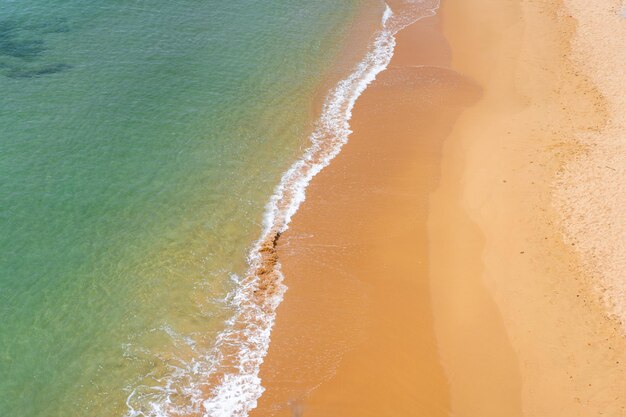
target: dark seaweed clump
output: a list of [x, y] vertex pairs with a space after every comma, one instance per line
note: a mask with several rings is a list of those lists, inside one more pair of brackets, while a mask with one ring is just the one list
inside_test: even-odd
[[11, 68], [4, 74], [10, 78], [30, 78], [48, 75], [57, 73], [65, 71], [72, 68], [71, 66], [63, 63], [56, 64], [52, 64], [37, 68], [30, 69], [24, 68]]
[[68, 70], [71, 66], [64, 63], [50, 63], [45, 61], [46, 50], [45, 35], [53, 33], [65, 33], [69, 31], [69, 26], [66, 21], [62, 20], [46, 24], [30, 25], [22, 24], [16, 20], [0, 19], [0, 74], [10, 78], [29, 78], [45, 76]]

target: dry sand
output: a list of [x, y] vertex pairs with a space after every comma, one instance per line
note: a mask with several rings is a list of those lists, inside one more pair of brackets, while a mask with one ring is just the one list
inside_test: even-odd
[[306, 201], [279, 242], [278, 254], [289, 289], [279, 309], [268, 355], [260, 373], [267, 390], [250, 416], [356, 417], [439, 416], [479, 417], [626, 416], [626, 342], [618, 322], [610, 318], [598, 293], [588, 249], [567, 237], [581, 232], [567, 225], [576, 219], [562, 215], [577, 203], [576, 195], [561, 192], [568, 184], [581, 183], [567, 174], [590, 153], [579, 137], [587, 133], [597, 135], [612, 123], [615, 99], [604, 93], [590, 66], [582, 68], [574, 13], [585, 13], [583, 1], [568, 0], [568, 10], [557, 2], [482, 0], [445, 1], [437, 17], [424, 19], [399, 34], [395, 60], [358, 101], [352, 122], [353, 134], [341, 154], [311, 183]]
[[[501, 313], [515, 355], [522, 383], [519, 395], [524, 416], [566, 415], [570, 416], [623, 415], [626, 405], [626, 346], [617, 322], [609, 319], [595, 289], [596, 277], [589, 275], [576, 249], [576, 244], [563, 236], [563, 212], [554, 200], [553, 191], [559, 187], [557, 179], [570, 162], [584, 157], [586, 151], [576, 137], [582, 132], [597, 131], [609, 121], [608, 98], [601, 95], [591, 78], [585, 76], [572, 58], [571, 41], [576, 34], [576, 20], [559, 2], [503, 2], [483, 0], [467, 0], [444, 8], [445, 33], [454, 51], [453, 67], [483, 86], [483, 100], [463, 113], [445, 144], [440, 188], [432, 195], [430, 226], [434, 315], [441, 355], [449, 374], [459, 375], [458, 369], [468, 369], [466, 350], [471, 347], [481, 352], [482, 325], [479, 318], [471, 324], [476, 336], [459, 337], [458, 332], [445, 319], [456, 316], [460, 320], [469, 313], [445, 291], [466, 281], [463, 274], [472, 263]], [[489, 373], [492, 366], [490, 358], [477, 355], [471, 366], [476, 374], [461, 373], [457, 383], [452, 385], [453, 408], [460, 415], [499, 415], [495, 410], [491, 413], [483, 412], [489, 393], [470, 396], [467, 389], [480, 373]], [[452, 258], [448, 246], [468, 248], [468, 234], [458, 233], [464, 223], [483, 242]], [[450, 226], [451, 218], [459, 219], [457, 226]]]
[[576, 16], [577, 30], [572, 40], [573, 48], [570, 57], [576, 65], [578, 74], [589, 78], [604, 99], [607, 115], [605, 123], [596, 125], [591, 129], [576, 131], [573, 137], [586, 151], [564, 165], [555, 188], [555, 205], [565, 216], [564, 225], [568, 241], [575, 244], [587, 272], [593, 274], [597, 289], [603, 293], [603, 299], [626, 331], [626, 103], [624, 67], [626, 62], [626, 3], [622, 1], [604, 1], [591, 7], [588, 2], [579, 0], [566, 0], [566, 14]]

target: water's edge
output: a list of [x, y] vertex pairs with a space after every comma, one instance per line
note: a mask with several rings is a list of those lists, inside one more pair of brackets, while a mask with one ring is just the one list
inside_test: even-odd
[[195, 358], [192, 363], [172, 374], [171, 378], [179, 381], [191, 381], [185, 373], [203, 374], [205, 381], [201, 386], [187, 386], [184, 394], [189, 403], [182, 407], [170, 398], [181, 394], [177, 392], [167, 393], [162, 401], [151, 403], [149, 414], [132, 408], [133, 390], [128, 399], [126, 417], [148, 416], [159, 417], [184, 414], [201, 414], [207, 417], [245, 417], [256, 405], [264, 390], [258, 373], [269, 348], [271, 331], [276, 317], [276, 311], [287, 289], [276, 252], [276, 246], [282, 233], [287, 230], [292, 218], [306, 198], [306, 189], [311, 180], [337, 156], [351, 133], [349, 122], [357, 99], [389, 64], [393, 56], [396, 43], [395, 36], [399, 31], [421, 19], [435, 14], [439, 6], [438, 0], [417, 0], [396, 13], [386, 4], [381, 25], [365, 56], [348, 76], [329, 91], [322, 108], [321, 114], [309, 139], [309, 145], [302, 155], [284, 174], [265, 208], [262, 234], [249, 250], [247, 271], [243, 277], [232, 276], [236, 283], [235, 288], [227, 298], [236, 311], [218, 337], [214, 349], [206, 357]]

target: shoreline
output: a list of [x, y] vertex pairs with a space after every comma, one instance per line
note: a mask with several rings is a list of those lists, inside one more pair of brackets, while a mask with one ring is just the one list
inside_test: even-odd
[[[353, 134], [341, 154], [310, 183], [306, 201], [294, 218], [294, 222], [280, 240], [278, 251], [289, 289], [280, 305], [269, 351], [261, 372], [265, 392], [251, 416], [339, 413], [344, 416], [368, 414], [389, 415], [411, 413], [421, 400], [428, 403], [423, 410], [439, 413], [447, 409], [445, 378], [438, 363], [428, 304], [428, 281], [407, 279], [402, 285], [406, 293], [398, 304], [397, 288], [380, 279], [398, 253], [408, 256], [414, 251], [423, 251], [426, 241], [414, 241], [401, 230], [408, 224], [423, 239], [426, 235], [423, 194], [432, 190], [436, 181], [440, 143], [450, 130], [451, 122], [466, 102], [476, 99], [478, 92], [469, 81], [445, 68], [450, 58], [448, 49], [438, 30], [437, 16], [424, 18], [397, 35], [398, 45], [388, 69], [359, 97], [351, 124]], [[408, 324], [402, 317], [419, 320], [420, 331], [411, 331], [402, 338], [403, 328], [391, 326], [389, 320], [381, 322], [386, 310], [392, 310], [400, 326]], [[419, 275], [425, 272], [422, 262], [401, 262], [395, 274], [407, 276]], [[400, 355], [419, 351], [421, 359], [408, 367], [398, 357], [377, 352], [394, 353], [394, 345], [403, 345]], [[380, 149], [379, 137], [393, 127], [398, 127], [396, 145]], [[434, 119], [439, 121], [428, 128], [431, 138], [423, 143], [412, 141], [413, 133]], [[384, 389], [384, 382], [390, 378], [406, 379], [399, 402], [394, 390]], [[378, 219], [385, 213], [398, 214], [393, 205], [404, 207], [402, 217], [392, 223]], [[383, 342], [369, 347], [372, 328], [384, 333]], [[363, 369], [377, 373], [377, 382], [369, 386], [362, 377]], [[430, 387], [434, 382], [419, 375], [426, 368], [437, 381], [437, 388]], [[421, 193], [406, 193], [406, 185], [420, 187]], [[403, 101], [407, 106], [398, 113], [395, 100]], [[413, 99], [422, 95], [432, 97], [431, 103]], [[388, 239], [395, 242], [394, 250], [385, 247]], [[358, 212], [366, 205], [370, 215]], [[412, 209], [420, 211], [418, 218], [413, 217]], [[419, 57], [412, 50], [413, 46], [420, 49]], [[408, 81], [412, 87], [404, 91]], [[415, 386], [422, 394], [415, 395]]]
[[576, 22], [562, 4], [539, 4], [522, 1], [499, 4], [486, 0], [466, 0], [456, 3], [444, 1], [437, 16], [422, 19], [397, 35], [397, 48], [390, 64], [358, 99], [351, 124], [353, 133], [342, 152], [309, 184], [307, 199], [278, 243], [277, 251], [289, 289], [278, 309], [272, 340], [260, 373], [265, 391], [250, 416], [367, 416], [428, 415], [493, 416], [594, 415], [600, 412], [616, 416], [625, 411], [626, 340], [617, 322], [609, 316], [581, 252], [563, 237], [564, 213], [555, 206], [555, 184], [563, 180], [563, 169], [586, 154], [575, 135], [602, 125], [606, 113], [598, 110], [603, 97], [572, 59], [570, 42], [576, 35]]
[[349, 121], [356, 101], [379, 73], [386, 69], [393, 55], [395, 44], [395, 35], [406, 26], [426, 16], [434, 14], [438, 6], [438, 0], [432, 0], [434, 7], [426, 8], [403, 7], [398, 14], [394, 13], [387, 4], [382, 17], [381, 28], [374, 33], [365, 55], [345, 78], [341, 79], [329, 92], [322, 107], [320, 116], [308, 138], [307, 148], [282, 176], [280, 181], [266, 205], [261, 236], [254, 243], [248, 255], [248, 269], [227, 298], [237, 302], [237, 310], [218, 337], [208, 362], [217, 364], [208, 377], [210, 389], [202, 403], [204, 410], [211, 415], [247, 415], [250, 410], [255, 408], [258, 400], [265, 390], [258, 375], [268, 349], [277, 308], [281, 303], [287, 287], [283, 283], [284, 278], [277, 250], [280, 237], [286, 231], [305, 198], [311, 180], [338, 155], [351, 133]]
[[[278, 254], [285, 276], [295, 277], [297, 271], [308, 268], [306, 276], [299, 274], [301, 279], [289, 281], [286, 295], [278, 310], [278, 325], [274, 328], [269, 351], [262, 368], [269, 369], [269, 375], [261, 371], [261, 377], [266, 390], [259, 400], [258, 407], [251, 412], [251, 416], [273, 414], [277, 409], [286, 415], [301, 413], [300, 407], [309, 407], [298, 402], [316, 386], [330, 377], [339, 364], [344, 353], [356, 347], [366, 336], [365, 328], [354, 322], [367, 323], [372, 317], [365, 318], [368, 292], [363, 283], [348, 276], [337, 277], [338, 270], [328, 271], [331, 259], [324, 259], [324, 271], [334, 273], [338, 280], [332, 283], [306, 279], [319, 274], [317, 255], [288, 259], [283, 251], [288, 249], [290, 242], [284, 243], [292, 235], [300, 236], [295, 239], [307, 239], [305, 251], [321, 250], [324, 257], [336, 249], [361, 251], [358, 244], [335, 241], [349, 235], [338, 232], [341, 224], [327, 224], [322, 242], [312, 241], [305, 231], [303, 236], [296, 220], [278, 242]], [[409, 68], [396, 74], [394, 67], [397, 60], [410, 61], [416, 65], [425, 64], [444, 65], [449, 58], [445, 50], [442, 57], [439, 50], [430, 50], [418, 34], [412, 36], [412, 42], [423, 43], [421, 48], [432, 55], [431, 62], [416, 61], [404, 47], [396, 49], [387, 70], [380, 74], [379, 78], [402, 87], [405, 76], [414, 79], [416, 89], [422, 88], [436, 95], [439, 89], [450, 94], [452, 85], [464, 82], [443, 68]], [[331, 201], [350, 202], [344, 198], [349, 194], [353, 198], [354, 190], [328, 198], [319, 190], [338, 189], [333, 172], [337, 167], [342, 170], [342, 165], [339, 161], [347, 153], [343, 150], [324, 171], [317, 175], [307, 190], [307, 199], [293, 219], [303, 218], [302, 211], [312, 207], [326, 206]], [[355, 115], [368, 95], [377, 95], [369, 100], [378, 101], [377, 80], [360, 96], [355, 109]], [[358, 119], [353, 117], [350, 128], [354, 131], [351, 139], [345, 146], [353, 148], [358, 131], [369, 131], [367, 126], [357, 127]], [[429, 117], [438, 115], [435, 109], [448, 111], [441, 102], [432, 108], [420, 110], [424, 113], [420, 121], [425, 123]], [[343, 184], [350, 188], [357, 183], [367, 184], [367, 180], [373, 178], [345, 179], [349, 182]], [[447, 128], [448, 123], [443, 123], [433, 128], [440, 137]], [[445, 82], [443, 87], [427, 81], [432, 75]], [[389, 158], [401, 159], [397, 149], [390, 148]], [[364, 409], [359, 407], [351, 410], [341, 408], [342, 416]], [[422, 346], [435, 360], [436, 353], [431, 346]], [[383, 117], [393, 117], [395, 112], [389, 105]], [[419, 343], [420, 333], [413, 333], [410, 343]], [[411, 95], [407, 95], [392, 86], [403, 98], [413, 101]], [[404, 140], [407, 150], [414, 151], [412, 142]], [[413, 32], [411, 27], [398, 33], [398, 38], [409, 32]], [[411, 15], [400, 9], [399, 16], [405, 19]], [[325, 178], [333, 178], [333, 184], [322, 185]], [[421, 170], [420, 166], [410, 163], [410, 170]], [[359, 166], [352, 172], [360, 173], [368, 172]], [[423, 16], [418, 21], [418, 26], [430, 18]], [[422, 203], [411, 200], [407, 208]], [[405, 120], [411, 118], [411, 114], [405, 112], [402, 116]], [[379, 147], [378, 143], [368, 138], [369, 144]], [[411, 298], [406, 298], [405, 306], [410, 308]], [[387, 402], [380, 400], [377, 407], [384, 407]], [[326, 221], [316, 216], [315, 224]], [[459, 101], [458, 98], [448, 97], [449, 102]], [[436, 164], [425, 164], [430, 171]], [[383, 170], [393, 166], [383, 165], [378, 168]], [[411, 284], [412, 295], [418, 287]], [[413, 372], [412, 378], [417, 382], [417, 372]], [[391, 301], [392, 293], [388, 293], [387, 301]], [[373, 147], [367, 153], [378, 152]], [[351, 204], [351, 208], [358, 208], [359, 204]], [[440, 407], [436, 402], [432, 405], [435, 409]], [[333, 211], [329, 216], [337, 216], [337, 212]], [[435, 142], [427, 147], [437, 147]], [[378, 184], [382, 189], [388, 185]], [[324, 202], [316, 201], [321, 196]], [[393, 123], [402, 127], [404, 123]], [[409, 177], [420, 177], [415, 173]], [[275, 375], [279, 380], [271, 381]], [[425, 31], [434, 32], [432, 27]], [[454, 103], [455, 112], [459, 105]], [[359, 391], [352, 391], [358, 397]], [[349, 222], [341, 222], [349, 227]], [[424, 394], [428, 393], [424, 384]], [[346, 260], [337, 258], [340, 263]], [[414, 130], [419, 127], [413, 123]], [[277, 360], [280, 364], [271, 364]], [[392, 74], [391, 79], [385, 74]], [[402, 134], [411, 133], [403, 130]], [[379, 251], [372, 247], [374, 253]], [[418, 101], [414, 105], [421, 106]], [[384, 174], [379, 178], [386, 178]], [[286, 385], [284, 379], [289, 381]]]

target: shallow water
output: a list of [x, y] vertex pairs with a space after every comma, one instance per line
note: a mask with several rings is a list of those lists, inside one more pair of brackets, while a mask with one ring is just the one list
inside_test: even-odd
[[[285, 169], [294, 161], [310, 131], [310, 111], [315, 93], [334, 61], [342, 39], [360, 4], [358, 0], [298, 2], [278, 1], [174, 2], [29, 1], [0, 3], [0, 315], [0, 414], [8, 416], [122, 416], [130, 410], [146, 414], [166, 388], [175, 393], [190, 380], [181, 377], [173, 384], [170, 375], [188, 371], [189, 360], [206, 354], [232, 312], [232, 302], [224, 297], [233, 287], [232, 275], [245, 272], [247, 250], [260, 233], [264, 206]], [[170, 401], [184, 403], [187, 396], [169, 396]]]

